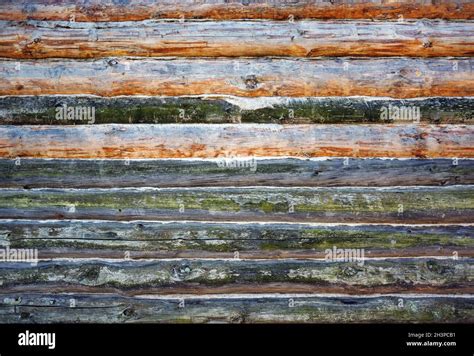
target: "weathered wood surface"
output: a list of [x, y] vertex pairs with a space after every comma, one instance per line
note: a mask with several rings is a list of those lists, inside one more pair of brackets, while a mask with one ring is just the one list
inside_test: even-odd
[[159, 125], [144, 124], [130, 125], [113, 124], [93, 126], [92, 130], [87, 126], [0, 126], [0, 158], [122, 158], [126, 159], [163, 158], [223, 158], [236, 159], [236, 157], [282, 157], [286, 156], [303, 157], [379, 157], [402, 158], [474, 158], [474, 149], [472, 145], [474, 137], [474, 125], [420, 125], [416, 124], [398, 125], [285, 125], [261, 124], [235, 125], [231, 124], [215, 125], [185, 125], [181, 124]]
[[41, 294], [24, 293], [20, 294], [0, 294], [0, 323], [54, 323], [60, 321], [70, 323], [203, 323], [217, 322], [224, 323], [349, 323], [353, 322], [360, 323], [374, 322], [383, 323], [419, 322], [428, 323], [472, 323], [474, 319], [474, 302], [472, 297], [448, 295], [442, 296], [431, 295], [422, 297], [415, 295], [366, 296], [362, 297], [346, 296], [305, 296], [288, 294], [284, 295], [236, 295], [230, 298], [215, 296], [205, 297], [173, 296], [132, 298], [114, 295], [95, 295], [80, 293], [73, 295], [45, 293]]
[[37, 285], [40, 291], [66, 288], [73, 292], [77, 286], [79, 290], [108, 293], [121, 290], [134, 294], [205, 294], [236, 293], [260, 293], [277, 292], [294, 293], [308, 291], [315, 293], [336, 293], [344, 290], [346, 294], [381, 293], [394, 293], [407, 290], [412, 293], [465, 294], [474, 292], [474, 267], [470, 258], [457, 258], [448, 257], [443, 259], [425, 258], [366, 259], [359, 262], [331, 261], [310, 259], [306, 260], [255, 260], [185, 259], [125, 261], [87, 260], [62, 260], [40, 261], [35, 265], [28, 263], [0, 262], [0, 278], [3, 290], [7, 292], [16, 288], [33, 291]]
[[106, 23], [46, 22], [42, 21], [14, 22], [0, 21], [0, 57], [28, 59], [35, 58], [89, 58], [123, 56], [136, 56], [235, 57], [288, 56], [295, 57], [392, 56], [433, 57], [450, 56], [474, 56], [474, 24], [470, 22], [395, 22], [343, 21], [260, 22], [239, 21], [209, 22], [159, 22], [155, 21], [137, 22]]
[[239, 160], [228, 159], [196, 160], [192, 159], [134, 160], [112, 159], [70, 159], [0, 159], [0, 188], [95, 188], [150, 187], [281, 186], [307, 186], [311, 187], [324, 186], [374, 186], [455, 185], [474, 184], [474, 159], [358, 159], [333, 158], [323, 159], [303, 159], [285, 158], [277, 159], [255, 158], [250, 160], [243, 158]]
[[0, 6], [0, 20], [26, 20], [30, 19], [43, 20], [94, 21], [133, 21], [150, 19], [171, 18], [186, 19], [190, 18], [222, 20], [229, 19], [264, 19], [287, 20], [310, 18], [325, 19], [364, 19], [368, 18], [377, 19], [429, 18], [434, 19], [474, 19], [474, 6], [470, 0], [450, 0], [434, 1], [412, 0], [384, 0], [380, 1], [368, 0], [359, 0], [355, 1], [345, 0], [327, 1], [321, 0], [299, 0], [295, 1], [273, 0], [263, 2], [251, 0], [210, 0], [198, 1], [194, 0], [166, 1], [139, 0], [123, 1], [85, 0], [63, 0], [59, 1], [39, 0], [3, 0]]
[[68, 189], [4, 189], [0, 191], [0, 218], [57, 219], [101, 219], [124, 220], [138, 219], [149, 220], [250, 221], [355, 222], [382, 223], [472, 223], [474, 215], [474, 189], [470, 186], [448, 186], [440, 187], [334, 188], [297, 188], [269, 187], [251, 188], [172, 188]]
[[364, 257], [402, 257], [417, 256], [474, 257], [474, 231], [472, 225], [339, 225], [263, 223], [164, 222], [138, 221], [118, 222], [114, 221], [56, 220], [41, 221], [31, 220], [0, 220], [0, 246], [8, 246], [13, 249], [38, 249], [38, 257], [42, 259], [57, 258], [103, 258], [107, 259], [174, 258], [233, 258], [237, 256], [241, 259], [286, 258], [326, 258], [327, 249], [364, 249]]
[[[0, 323], [103, 322], [327, 322], [474, 322], [474, 131], [473, 23], [474, 3], [465, 0], [417, 1], [314, 0], [226, 1], [78, 0], [3, 0], [0, 5], [0, 253]], [[12, 250], [34, 249], [39, 259], [32, 263], [9, 260], [5, 253]], [[349, 252], [349, 259], [328, 259], [328, 250]], [[72, 117], [57, 118], [58, 108], [73, 108]], [[91, 117], [77, 117], [78, 108], [94, 111]]]
[[[302, 98], [280, 97], [247, 98], [233, 97], [133, 97], [106, 97], [82, 96], [0, 96], [0, 124], [29, 125], [39, 124], [46, 125], [69, 125], [118, 123], [123, 124], [150, 123], [160, 124], [175, 123], [256, 123], [291, 124], [342, 124], [365, 123], [370, 124], [405, 123], [457, 124], [461, 123], [474, 124], [474, 98], [468, 97], [451, 98], [447, 97], [408, 99], [402, 100], [372, 97], [306, 97]], [[94, 108], [94, 120], [86, 120], [73, 116], [69, 117], [65, 115], [63, 120], [57, 120], [58, 109], [66, 107], [68, 111], [78, 108]]]
[[272, 58], [258, 59], [134, 59], [127, 58], [90, 60], [49, 59], [45, 60], [13, 60], [5, 59], [0, 61], [0, 95], [23, 95], [88, 94], [102, 96], [133, 95], [159, 95], [168, 96], [213, 94], [220, 95], [233, 95], [245, 97], [278, 96], [300, 97], [305, 96], [373, 96], [403, 98], [442, 96], [474, 96], [474, 84], [473, 59], [461, 57], [456, 59], [430, 59], [408, 58], [374, 59], [279, 59]]

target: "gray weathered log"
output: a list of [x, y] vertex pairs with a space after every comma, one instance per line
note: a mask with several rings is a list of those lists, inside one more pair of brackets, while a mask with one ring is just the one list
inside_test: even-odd
[[[416, 121], [434, 124], [474, 124], [474, 98], [468, 97], [451, 98], [441, 97], [400, 100], [374, 97], [313, 97], [299, 98], [277, 97], [251, 98], [225, 97], [119, 97], [105, 98], [79, 95], [81, 96], [0, 96], [0, 124], [29, 125], [39, 124], [44, 125], [77, 125], [117, 123], [122, 124], [151, 123], [157, 124], [170, 123], [260, 123], [283, 124], [367, 124], [412, 123]], [[68, 108], [94, 108], [94, 120], [82, 120], [75, 117], [57, 120], [57, 110], [64, 107]]]
[[356, 159], [333, 158], [325, 159], [298, 159], [286, 158], [276, 159], [254, 158], [240, 161], [228, 159], [229, 165], [224, 165], [225, 159], [201, 160], [178, 159], [172, 160], [134, 160], [112, 159], [99, 160], [63, 159], [0, 159], [0, 187], [15, 188], [103, 188], [126, 187], [152, 187], [257, 186], [405, 186], [424, 185], [455, 185], [474, 184], [474, 160], [470, 159]]
[[474, 259], [470, 258], [410, 258], [366, 259], [352, 255], [351, 261], [333, 260], [316, 260], [276, 259], [272, 260], [198, 259], [123, 260], [119, 261], [95, 260], [52, 260], [33, 263], [9, 261], [0, 263], [0, 280], [4, 291], [29, 291], [49, 289], [76, 292], [83, 290], [108, 293], [112, 290], [124, 290], [132, 294], [171, 294], [194, 293], [201, 294], [226, 293], [256, 293], [280, 292], [288, 293], [306, 291], [314, 293], [335, 293], [342, 290], [351, 294], [408, 291], [415, 293], [438, 293], [469, 294], [474, 292]]
[[472, 223], [474, 216], [474, 189], [470, 186], [446, 186], [442, 187], [326, 188], [245, 187], [241, 188], [149, 188], [87, 189], [0, 189], [0, 218], [57, 219], [102, 219], [125, 220], [137, 219], [150, 220], [244, 221], [299, 222], [420, 223]]
[[341, 296], [258, 295], [252, 296], [202, 297], [172, 296], [157, 298], [133, 298], [115, 295], [73, 294], [75, 295], [45, 293], [41, 294], [24, 293], [20, 294], [0, 294], [0, 323], [56, 323], [60, 322], [75, 323], [207, 323], [211, 322], [232, 323], [396, 323], [404, 322], [417, 323], [474, 323], [474, 298], [464, 297], [431, 295], [422, 297], [414, 295], [387, 295], [371, 297]]
[[164, 222], [135, 221], [131, 222], [60, 220], [41, 221], [29, 220], [0, 220], [0, 247], [38, 249], [38, 258], [132, 258], [233, 258], [237, 256], [242, 259], [275, 258], [325, 258], [328, 249], [364, 249], [365, 257], [435, 256], [474, 257], [474, 230], [472, 226], [442, 225], [427, 226], [409, 225], [334, 225], [270, 223], [266, 224], [238, 223]]

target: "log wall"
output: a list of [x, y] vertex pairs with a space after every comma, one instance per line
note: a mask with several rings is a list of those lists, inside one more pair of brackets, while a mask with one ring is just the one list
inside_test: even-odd
[[464, 0], [422, 1], [319, 0], [215, 1], [4, 0], [0, 5], [0, 323], [212, 323], [474, 323], [474, 71], [474, 5]]

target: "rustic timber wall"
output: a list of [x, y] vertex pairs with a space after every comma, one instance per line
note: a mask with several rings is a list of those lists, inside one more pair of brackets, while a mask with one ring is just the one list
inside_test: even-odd
[[[0, 253], [0, 323], [107, 322], [219, 322], [240, 323], [269, 322], [409, 322], [474, 323], [474, 4], [468, 0], [368, 0], [168, 1], [136, 0], [0, 0]], [[17, 254], [38, 251], [38, 261], [23, 261]], [[358, 254], [338, 258], [338, 251]]]

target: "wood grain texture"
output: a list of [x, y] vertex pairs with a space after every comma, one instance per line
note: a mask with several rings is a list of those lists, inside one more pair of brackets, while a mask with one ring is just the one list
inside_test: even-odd
[[[383, 290], [404, 291], [423, 294], [427, 292], [441, 294], [448, 292], [454, 294], [465, 294], [473, 292], [474, 270], [471, 258], [465, 258], [454, 260], [451, 256], [444, 259], [423, 258], [385, 259], [365, 259], [364, 263], [317, 260], [222, 260], [185, 259], [126, 261], [86, 260], [63, 260], [39, 261], [35, 266], [28, 263], [0, 262], [0, 278], [4, 291], [9, 291], [9, 287], [19, 287], [34, 291], [37, 284], [40, 288], [61, 287], [73, 291], [76, 286], [85, 290], [107, 293], [111, 290], [127, 290], [137, 294], [191, 294], [197, 293], [216, 294], [225, 293], [228, 286], [238, 293], [269, 293], [275, 285], [287, 293], [299, 293], [303, 287], [314, 293], [332, 293], [343, 288], [346, 294], [367, 292], [378, 293]], [[295, 290], [291, 287], [295, 283]]]
[[326, 56], [330, 57], [361, 56], [379, 57], [384, 56], [410, 56], [414, 57], [469, 56], [474, 55], [474, 25], [470, 22], [390, 22], [336, 21], [268, 22], [230, 21], [208, 22], [160, 22], [156, 21], [115, 23], [83, 23], [31, 21], [25, 22], [12, 22], [0, 21], [0, 57], [24, 59], [39, 58], [90, 58], [124, 56], [155, 57], [160, 56], [209, 57], [249, 57], [276, 56], [309, 57]]
[[237, 161], [228, 159], [229, 166], [224, 165], [225, 160], [218, 159], [210, 160], [175, 159], [171, 160], [144, 160], [102, 159], [98, 160], [58, 159], [0, 159], [0, 188], [97, 188], [142, 187], [173, 187], [260, 186], [306, 186], [310, 187], [339, 186], [374, 186], [455, 185], [474, 184], [474, 160], [470, 159], [350, 159], [339, 158], [319, 159], [298, 159], [290, 158], [272, 159], [258, 158], [250, 161], [242, 159], [239, 166]]
[[327, 249], [364, 249], [364, 257], [394, 257], [441, 256], [474, 257], [474, 231], [471, 225], [429, 225], [425, 226], [413, 225], [340, 225], [260, 223], [166, 222], [140, 221], [122, 222], [111, 221], [61, 220], [38, 221], [34, 220], [0, 220], [0, 245], [16, 249], [38, 249], [38, 257], [42, 259], [63, 258], [89, 258], [122, 259], [126, 256], [131, 259], [152, 258], [226, 258], [255, 259], [282, 258], [326, 258]]
[[129, 1], [79, 0], [4, 0], [0, 6], [0, 20], [62, 20], [85, 21], [133, 21], [150, 19], [169, 18], [189, 19], [188, 18], [223, 20], [228, 19], [265, 19], [286, 20], [306, 18], [327, 19], [400, 19], [407, 18], [474, 19], [474, 8], [472, 2], [468, 0], [451, 0], [433, 1], [411, 0], [384, 0], [380, 1], [366, 0], [351, 1], [347, 0], [326, 1], [322, 0], [300, 0], [289, 2], [282, 0], [274, 0], [262, 2], [251, 0], [237, 0], [171, 1], [133, 0]]
[[[335, 284], [317, 285], [309, 283], [290, 282], [265, 283], [261, 286], [261, 281], [257, 283], [240, 283], [221, 285], [214, 283], [203, 285], [197, 283], [181, 284], [165, 287], [144, 286], [139, 288], [118, 288], [114, 286], [105, 286], [73, 285], [60, 282], [16, 284], [2, 288], [2, 293], [26, 294], [30, 293], [41, 294], [61, 294], [66, 292], [71, 295], [84, 293], [97, 295], [104, 294], [132, 297], [146, 296], [148, 298], [164, 297], [169, 295], [195, 297], [199, 296], [210, 298], [216, 295], [224, 297], [233, 297], [243, 294], [251, 296], [262, 294], [273, 296], [290, 293], [297, 295], [320, 296], [342, 295], [358, 297], [375, 297], [391, 294], [399, 294], [400, 297], [414, 295], [421, 297], [431, 296], [472, 297], [472, 285], [467, 284], [452, 286], [432, 286], [427, 282], [422, 285], [405, 284], [365, 287], [361, 285]], [[352, 266], [346, 266], [350, 270]]]
[[474, 125], [419, 125], [415, 124], [399, 125], [276, 125], [269, 124], [241, 125], [226, 124], [222, 125], [138, 125], [126, 125], [114, 124], [93, 126], [92, 130], [87, 126], [0, 126], [0, 157], [5, 158], [125, 158], [228, 158], [235, 161], [247, 157], [248, 164], [252, 164], [251, 157], [280, 157], [284, 156], [305, 157], [379, 157], [402, 158], [474, 158], [474, 148], [472, 144], [474, 137]]
[[[403, 100], [372, 97], [305, 97], [301, 98], [279, 97], [246, 98], [236, 97], [148, 97], [126, 96], [105, 98], [92, 96], [51, 96], [0, 96], [0, 125], [74, 125], [118, 123], [123, 124], [150, 123], [160, 124], [177, 123], [261, 123], [284, 124], [355, 124], [359, 123], [374, 124], [398, 123], [403, 124], [418, 122], [436, 124], [474, 124], [474, 98], [468, 97], [451, 98], [443, 97], [408, 99]], [[94, 120], [83, 120], [73, 117], [62, 120], [56, 119], [57, 109], [62, 107], [71, 108], [94, 108]]]
[[[0, 9], [0, 323], [100, 322], [105, 323], [268, 323], [369, 323], [474, 323], [474, 70], [474, 4], [469, 0], [269, 0], [163, 0], [3, 0]], [[32, 261], [21, 261], [26, 249], [33, 251]], [[58, 109], [69, 109], [67, 117], [57, 117]], [[84, 108], [94, 116], [79, 117]]]
[[326, 222], [411, 223], [469, 223], [473, 221], [474, 211], [474, 191], [471, 186], [449, 186], [445, 187], [347, 188], [251, 188], [183, 188], [75, 189], [4, 189], [0, 191], [0, 218], [57, 219], [64, 219], [161, 220], [240, 221], [266, 221], [281, 222], [285, 221]]
[[473, 58], [441, 59], [392, 58], [388, 59], [238, 59], [120, 59], [80, 60], [53, 59], [32, 61], [0, 60], [0, 95], [23, 95], [88, 94], [108, 97], [120, 95], [159, 95], [168, 96], [213, 94], [220, 95], [233, 95], [245, 97], [278, 96], [300, 97], [305, 96], [376, 96], [400, 98], [411, 98], [427, 96], [474, 96], [474, 85]]
[[184, 297], [184, 308], [178, 307], [183, 300], [178, 296], [171, 296], [160, 298], [133, 298], [117, 295], [74, 294], [75, 307], [71, 307], [71, 296], [64, 294], [52, 294], [47, 292], [42, 294], [25, 293], [21, 294], [1, 294], [0, 299], [0, 323], [53, 323], [59, 320], [70, 323], [208, 323], [212, 322], [237, 323], [364, 323], [372, 322], [385, 323], [401, 322], [448, 323], [472, 323], [474, 319], [473, 314], [474, 303], [472, 298], [449, 296], [439, 296], [419, 297], [415, 295], [389, 295], [377, 297], [326, 296], [308, 296], [288, 295], [276, 296], [260, 295], [252, 296], [238, 295], [232, 298], [224, 298], [217, 296], [209, 298], [202, 297], [190, 298]]
[[[263, 295], [249, 296], [236, 296], [232, 298], [213, 297], [209, 298], [184, 298], [184, 308], [178, 308], [183, 299], [173, 296], [158, 298], [129, 298], [117, 295], [74, 294], [75, 307], [71, 307], [71, 295], [45, 293], [41, 294], [23, 293], [21, 297], [17, 294], [3, 294], [0, 299], [0, 323], [53, 323], [59, 320], [70, 323], [89, 323], [93, 322], [108, 323], [207, 323], [211, 322], [238, 323], [322, 323], [360, 323], [375, 322], [382, 323], [405, 322], [446, 323], [468, 323], [473, 321], [473, 299], [453, 296], [431, 296], [424, 298], [413, 295], [392, 295], [376, 297], [326, 296], [300, 296], [296, 295], [270, 296]], [[401, 299], [404, 307], [399, 307]]]

